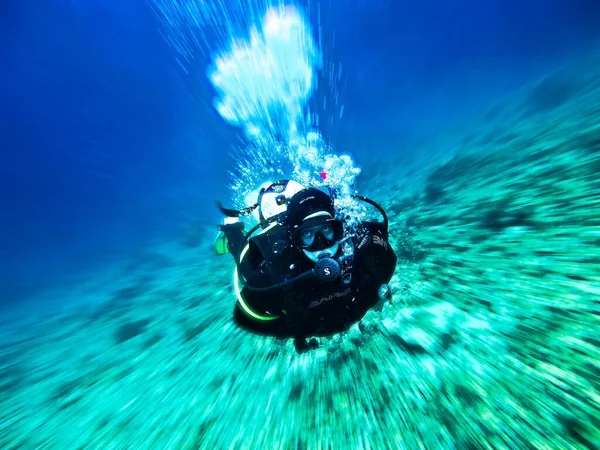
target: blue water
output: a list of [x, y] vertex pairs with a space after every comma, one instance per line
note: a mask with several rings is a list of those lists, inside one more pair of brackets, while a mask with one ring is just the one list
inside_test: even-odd
[[[180, 235], [183, 226], [193, 219], [212, 226], [219, 218], [214, 199], [227, 198], [233, 161], [231, 147], [243, 145], [243, 133], [223, 120], [213, 106], [216, 93], [206, 73], [215, 53], [223, 51], [232, 30], [244, 38], [251, 21], [262, 14], [261, 3], [247, 14], [236, 14], [230, 25], [220, 27], [218, 16], [186, 44], [190, 52], [187, 59], [167, 40], [182, 37], [171, 35], [148, 2], [105, 0], [0, 0], [0, 253], [0, 302], [4, 308], [13, 306], [50, 288], [88, 278], [98, 269], [134, 255], [150, 243]], [[410, 153], [414, 143], [451, 128], [486, 105], [546, 73], [550, 69], [592, 49], [600, 35], [600, 3], [593, 0], [551, 0], [542, 2], [530, 0], [401, 2], [390, 0], [358, 1], [327, 0], [299, 5], [318, 36], [325, 69], [317, 74], [320, 82], [309, 102], [319, 119], [318, 129], [326, 141], [350, 154], [359, 166], [399, 153]], [[327, 83], [328, 69], [340, 71], [339, 82]]]

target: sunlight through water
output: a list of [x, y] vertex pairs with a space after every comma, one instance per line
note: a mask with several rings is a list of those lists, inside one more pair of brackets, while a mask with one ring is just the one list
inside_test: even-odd
[[165, 38], [178, 52], [184, 70], [196, 64], [195, 54], [211, 54], [212, 61], [206, 74], [218, 94], [212, 103], [224, 120], [244, 133], [247, 142], [240, 148], [233, 148], [234, 166], [230, 171], [232, 200], [240, 207], [256, 201], [257, 188], [265, 182], [283, 179], [293, 179], [306, 186], [328, 185], [336, 188], [339, 198], [338, 205], [345, 209], [360, 208], [350, 197], [360, 171], [350, 155], [339, 154], [323, 137], [318, 127], [319, 119], [314, 111], [310, 111], [309, 103], [319, 83], [328, 86], [330, 92], [317, 100], [322, 104], [328, 104], [342, 112], [338, 83], [341, 76], [341, 67], [330, 62], [325, 68], [324, 56], [309, 20], [300, 7], [273, 2], [256, 1], [251, 4], [238, 2], [211, 2], [156, 0], [153, 5], [165, 29]]
[[233, 186], [234, 196], [243, 203], [253, 195], [257, 187], [263, 182], [283, 178], [291, 178], [306, 186], [317, 186], [325, 184], [335, 187], [340, 195], [340, 205], [352, 206], [349, 200], [357, 176], [360, 172], [349, 155], [338, 155], [324, 142], [319, 131], [312, 126], [307, 109], [307, 103], [314, 91], [318, 71], [321, 65], [321, 52], [316, 46], [311, 28], [301, 13], [293, 6], [268, 9], [260, 25], [251, 27], [249, 38], [245, 40], [233, 40], [228, 50], [216, 57], [209, 73], [212, 82], [219, 94], [214, 104], [222, 117], [230, 123], [243, 129], [249, 141], [249, 146], [238, 155]]

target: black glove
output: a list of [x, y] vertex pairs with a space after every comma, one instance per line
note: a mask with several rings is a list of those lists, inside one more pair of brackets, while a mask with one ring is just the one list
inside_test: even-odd
[[234, 257], [237, 260], [242, 249], [241, 246], [245, 242], [245, 238], [243, 232], [244, 226], [245, 226], [243, 222], [237, 222], [229, 224], [223, 224], [219, 225], [219, 230], [223, 233], [227, 240], [227, 247], [229, 251]]
[[220, 231], [224, 231], [227, 235], [227, 232], [237, 230], [242, 231], [246, 225], [242, 222], [234, 222], [236, 223], [226, 224], [221, 224], [218, 226]]
[[298, 354], [302, 354], [319, 347], [318, 341], [314, 338], [308, 340], [304, 337], [294, 337], [294, 345], [295, 349]]

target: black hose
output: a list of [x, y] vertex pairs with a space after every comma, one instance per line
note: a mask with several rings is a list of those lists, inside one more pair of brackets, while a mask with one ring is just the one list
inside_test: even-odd
[[358, 199], [367, 203], [375, 207], [382, 214], [386, 228], [387, 231], [388, 225], [388, 218], [386, 213], [382, 207], [374, 201], [360, 195], [354, 195], [351, 197]]
[[[314, 276], [314, 272], [312, 270], [308, 270], [288, 281], [286, 281], [273, 285], [265, 287], [257, 287], [249, 285], [246, 281], [242, 282], [243, 287], [248, 290], [254, 292], [263, 293], [270, 292], [285, 288], [295, 284], [298, 282], [312, 278]], [[241, 275], [240, 280], [241, 282]]]
[[237, 217], [250, 214], [252, 211], [258, 207], [258, 203], [255, 204], [240, 210], [231, 209], [223, 207], [220, 201], [217, 201], [217, 205], [219, 209], [225, 216], [230, 217]]

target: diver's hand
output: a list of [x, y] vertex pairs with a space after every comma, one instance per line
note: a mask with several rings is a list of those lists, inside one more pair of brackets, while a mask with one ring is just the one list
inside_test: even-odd
[[240, 230], [240, 231], [244, 229], [245, 225], [244, 223], [239, 221], [239, 218], [235, 217], [234, 218], [230, 217], [226, 217], [223, 224], [219, 226], [219, 230], [224, 232], [232, 230]]
[[387, 300], [391, 298], [392, 294], [391, 287], [387, 284], [381, 284], [378, 290], [378, 296], [379, 300]]
[[295, 349], [298, 354], [302, 354], [319, 347], [319, 342], [314, 338], [307, 340], [306, 337], [300, 336], [296, 336], [294, 339], [294, 345]]

